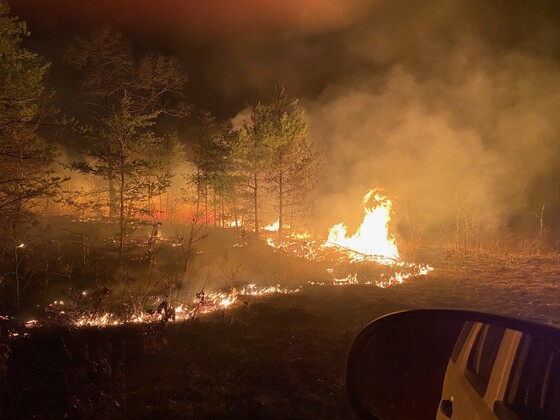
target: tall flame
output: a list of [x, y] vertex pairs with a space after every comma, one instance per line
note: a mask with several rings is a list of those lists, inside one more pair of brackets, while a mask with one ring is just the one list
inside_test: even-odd
[[377, 190], [372, 189], [363, 197], [362, 204], [365, 214], [362, 223], [355, 233], [350, 237], [347, 236], [347, 228], [344, 223], [340, 223], [332, 227], [329, 231], [327, 245], [341, 247], [353, 252], [355, 260], [364, 260], [372, 257], [382, 262], [384, 259], [387, 263], [391, 260], [395, 260], [399, 258], [399, 253], [394, 238], [389, 236], [388, 227], [391, 217], [390, 218], [392, 204], [391, 200], [384, 196], [379, 194]]

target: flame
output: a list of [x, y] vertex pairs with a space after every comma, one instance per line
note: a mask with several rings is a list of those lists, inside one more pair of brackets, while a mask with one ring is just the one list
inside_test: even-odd
[[[272, 232], [278, 232], [280, 224], [279, 223], [279, 219], [276, 220], [276, 221], [267, 226], [263, 227], [263, 231], [264, 230]], [[286, 226], [285, 224], [284, 226]]]
[[231, 228], [241, 227], [242, 225], [240, 221], [238, 220], [230, 220], [232, 221], [227, 221], [225, 222], [225, 226]]
[[[198, 314], [207, 314], [220, 310], [224, 310], [234, 305], [240, 296], [261, 296], [275, 294], [287, 294], [298, 293], [300, 289], [293, 289], [283, 288], [279, 285], [271, 286], [258, 286], [254, 284], [249, 284], [238, 290], [234, 288], [227, 292], [213, 292], [197, 294], [196, 298], [190, 303], [178, 303], [172, 309], [174, 316], [166, 321], [188, 321]], [[148, 323], [161, 322], [163, 317], [162, 313], [154, 311], [139, 311], [125, 316], [110, 312], [82, 312], [74, 310], [61, 310], [64, 305], [64, 301], [55, 301], [48, 306], [58, 320], [77, 327], [105, 327], [122, 325], [128, 323]], [[31, 320], [24, 324], [28, 329], [42, 325], [38, 320]], [[15, 332], [9, 336], [17, 337], [19, 333]]]
[[[392, 201], [376, 189], [372, 189], [363, 197], [362, 204], [364, 216], [360, 226], [352, 236], [348, 236], [347, 227], [342, 223], [333, 226], [329, 231], [327, 242], [316, 240], [307, 232], [291, 232], [281, 241], [277, 243], [271, 237], [267, 238], [268, 244], [276, 249], [313, 261], [329, 262], [337, 268], [327, 268], [331, 281], [309, 281], [308, 284], [320, 286], [329, 285], [339, 286], [363, 284], [374, 285], [383, 288], [402, 283], [409, 278], [426, 275], [434, 269], [428, 265], [401, 261], [394, 237], [389, 235], [389, 223], [391, 219]], [[301, 288], [293, 289], [282, 288], [278, 285], [274, 286], [259, 286], [249, 283], [238, 290], [204, 292], [202, 289], [191, 302], [173, 302], [159, 301], [166, 304], [164, 311], [149, 309], [137, 309], [134, 313], [124, 310], [119, 313], [90, 311], [57, 300], [48, 306], [51, 319], [78, 327], [91, 326], [103, 327], [120, 325], [128, 323], [147, 323], [167, 321], [176, 322], [190, 320], [198, 314], [206, 314], [235, 306], [240, 296], [261, 296], [271, 294], [288, 294], [301, 292]], [[269, 232], [277, 232], [280, 225], [278, 220], [262, 229]], [[31, 320], [25, 323], [25, 328], [30, 329], [42, 324], [36, 320]], [[364, 275], [363, 270], [372, 261], [372, 271]], [[20, 331], [10, 331], [10, 337], [19, 337]], [[384, 265], [380, 273], [375, 272], [376, 264]], [[234, 247], [244, 245], [235, 243]], [[282, 225], [291, 230], [289, 225]], [[172, 246], [180, 246], [172, 242]], [[87, 291], [81, 293], [86, 296]]]
[[[310, 240], [312, 236], [309, 232], [305, 231], [299, 231], [292, 229], [291, 225], [284, 223], [283, 227], [287, 232], [283, 239], [279, 242], [278, 239], [275, 235], [266, 237], [266, 241], [269, 246], [276, 249], [287, 251], [291, 248], [294, 243]], [[278, 219], [269, 225], [262, 228], [265, 231], [275, 233], [279, 231], [280, 224]], [[298, 251], [294, 252], [292, 253], [298, 254]]]
[[347, 237], [347, 227], [342, 223], [335, 225], [329, 230], [329, 234], [326, 245], [329, 246], [336, 246], [353, 252], [353, 260], [358, 261], [364, 260], [372, 257], [381, 263], [389, 264], [391, 260], [398, 260], [399, 254], [394, 238], [389, 235], [388, 229], [388, 225], [391, 219], [392, 201], [385, 196], [379, 194], [377, 190], [372, 189], [363, 197], [362, 204], [365, 213], [361, 225], [351, 237]]

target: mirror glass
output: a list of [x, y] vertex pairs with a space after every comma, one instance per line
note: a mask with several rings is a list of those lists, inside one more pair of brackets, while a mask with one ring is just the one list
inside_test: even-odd
[[374, 322], [361, 333], [352, 348], [347, 368], [347, 386], [350, 400], [357, 413], [364, 417], [387, 419], [560, 419], [560, 364], [557, 335], [549, 336], [522, 328], [510, 328], [499, 322], [487, 322], [465, 317], [439, 315], [401, 316], [396, 315], [393, 320], [382, 320], [377, 326]]

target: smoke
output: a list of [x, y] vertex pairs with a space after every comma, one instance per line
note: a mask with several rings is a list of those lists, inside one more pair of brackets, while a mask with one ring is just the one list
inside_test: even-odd
[[376, 185], [395, 198], [395, 221], [400, 230], [433, 228], [452, 223], [461, 212], [469, 212], [479, 225], [493, 229], [507, 225], [520, 216], [534, 221], [544, 203], [549, 220], [560, 213], [559, 123], [560, 95], [560, 6], [553, 0], [488, 0], [354, 0], [346, 2], [244, 1], [220, 1], [198, 2], [171, 0], [156, 4], [147, 0], [114, 2], [77, 2], [71, 7], [61, 7], [63, 0], [46, 4], [38, 0], [13, 1], [14, 10], [30, 21], [30, 29], [71, 22], [74, 27], [111, 23], [132, 38], [138, 48], [163, 50], [180, 57], [191, 78], [191, 100], [200, 108], [210, 109], [221, 118], [232, 118], [256, 98], [263, 98], [276, 82], [285, 85], [290, 95], [299, 98], [308, 113], [310, 139], [324, 152], [325, 164], [317, 189], [315, 220], [321, 230], [344, 219], [356, 224], [361, 216], [359, 205], [362, 195]]
[[[382, 187], [388, 195], [395, 197], [397, 211], [395, 220], [404, 233], [412, 229], [428, 230], [453, 223], [459, 215], [468, 211], [478, 225], [489, 230], [505, 226], [517, 215], [533, 217], [545, 203], [553, 215], [558, 209], [557, 183], [551, 190], [549, 180], [558, 178], [560, 120], [557, 115], [560, 105], [560, 69], [552, 51], [530, 48], [525, 41], [505, 47], [497, 40], [472, 31], [457, 31], [454, 26], [465, 29], [464, 17], [450, 15], [449, 7], [436, 14], [429, 6], [416, 16], [394, 15], [379, 27], [365, 31], [361, 27], [347, 38], [355, 55], [378, 69], [358, 74], [340, 83], [332, 83], [318, 99], [307, 104], [311, 138], [325, 153], [326, 164], [317, 190], [318, 212], [325, 224], [332, 224], [342, 219], [357, 223], [362, 214], [358, 206], [362, 195], [372, 187]], [[362, 43], [356, 43], [357, 34], [362, 34]], [[406, 21], [398, 24], [396, 16]]]
[[[550, 224], [560, 209], [559, 195], [560, 121], [558, 114], [560, 107], [560, 51], [559, 10], [545, 1], [529, 5], [520, 3], [448, 1], [376, 2], [370, 13], [345, 28], [324, 36], [320, 43], [307, 36], [289, 38], [294, 43], [288, 48], [283, 40], [253, 39], [248, 43], [244, 41], [215, 55], [234, 63], [231, 73], [225, 74], [219, 85], [222, 93], [233, 96], [237, 90], [264, 92], [276, 81], [285, 84], [292, 95], [302, 97], [309, 121], [309, 137], [324, 153], [325, 163], [316, 192], [315, 226], [320, 232], [342, 220], [357, 226], [362, 217], [361, 198], [370, 188], [380, 187], [395, 200], [395, 223], [400, 233], [410, 234], [412, 230], [427, 232], [453, 226], [459, 217], [481, 230], [494, 231], [525, 219], [536, 225], [543, 204]], [[218, 72], [217, 60], [210, 59], [210, 68]]]

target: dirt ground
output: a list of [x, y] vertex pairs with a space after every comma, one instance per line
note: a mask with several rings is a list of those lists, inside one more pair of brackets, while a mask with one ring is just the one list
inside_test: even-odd
[[560, 327], [560, 255], [505, 258], [451, 259], [443, 252], [432, 252], [426, 261], [436, 269], [426, 276], [410, 279], [404, 284], [384, 289], [363, 285], [333, 286], [307, 286], [298, 294], [250, 298], [236, 304], [234, 308], [178, 324], [131, 326], [101, 329], [60, 330], [38, 330], [29, 337], [8, 343], [1, 349], [7, 359], [2, 376], [2, 418], [290, 418], [297, 419], [352, 418], [344, 387], [344, 368], [349, 345], [360, 329], [376, 317], [395, 311], [414, 308], [458, 308], [486, 311], [534, 320]]

